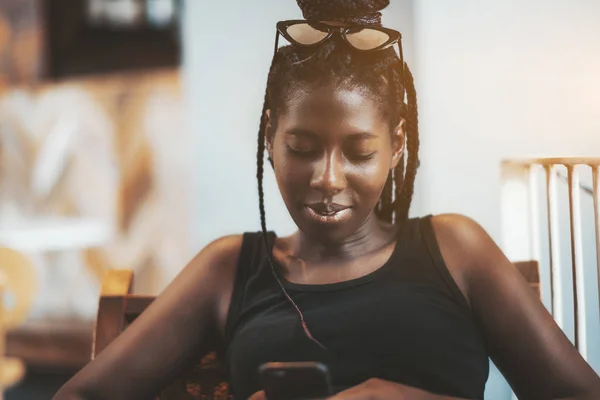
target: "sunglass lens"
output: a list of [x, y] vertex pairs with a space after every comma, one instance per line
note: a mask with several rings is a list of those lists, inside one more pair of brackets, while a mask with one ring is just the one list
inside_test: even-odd
[[328, 32], [324, 32], [314, 28], [307, 23], [298, 23], [290, 26], [286, 28], [287, 33], [293, 40], [302, 45], [313, 45], [318, 43], [327, 38]]
[[346, 38], [349, 43], [354, 47], [359, 50], [371, 50], [383, 45], [389, 41], [390, 37], [388, 34], [382, 31], [374, 29], [365, 28], [355, 31], [351, 31], [346, 34]]

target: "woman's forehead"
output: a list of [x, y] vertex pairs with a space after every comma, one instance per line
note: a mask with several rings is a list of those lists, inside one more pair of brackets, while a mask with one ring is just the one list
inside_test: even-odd
[[288, 125], [301, 126], [308, 129], [323, 130], [327, 127], [340, 126], [348, 130], [377, 133], [377, 131], [387, 128], [387, 122], [372, 97], [364, 88], [337, 88], [328, 86], [316, 88], [312, 90], [297, 90], [288, 100], [285, 109], [280, 118], [280, 123]]

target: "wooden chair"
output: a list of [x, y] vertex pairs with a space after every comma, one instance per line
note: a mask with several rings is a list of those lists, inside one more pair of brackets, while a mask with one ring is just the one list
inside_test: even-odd
[[[503, 251], [511, 259], [539, 259], [543, 275], [547, 276], [547, 287], [544, 303], [562, 329], [567, 327], [566, 334], [586, 360], [590, 355], [585, 325], [596, 305], [591, 303], [596, 294], [600, 294], [600, 278], [596, 289], [591, 286], [581, 287], [581, 283], [596, 278], [592, 266], [584, 259], [587, 252], [596, 252], [596, 267], [600, 275], [600, 157], [545, 157], [541, 158], [513, 158], [501, 160], [501, 211], [503, 223]], [[588, 221], [595, 225], [595, 235], [586, 229], [584, 221]], [[561, 257], [566, 246], [570, 255], [570, 262]], [[586, 175], [591, 177], [591, 185], [587, 183]], [[570, 281], [568, 285], [564, 285], [565, 278]], [[583, 201], [582, 197], [588, 198], [589, 202]], [[565, 227], [564, 220], [570, 221]]]
[[[105, 348], [139, 315], [149, 306], [155, 297], [150, 296], [143, 296], [130, 294], [134, 274], [129, 270], [108, 270], [103, 279], [97, 319], [94, 334], [92, 353], [92, 359]], [[214, 351], [202, 359], [198, 365], [187, 372], [168, 387], [163, 390], [158, 399], [163, 400], [183, 399], [187, 400], [208, 399], [231, 399], [226, 374]], [[514, 262], [515, 267], [521, 272], [534, 290], [540, 295], [538, 264], [537, 261]]]
[[[108, 270], [103, 278], [97, 318], [94, 332], [92, 352], [92, 359], [101, 352], [123, 331], [151, 304], [155, 297], [135, 295], [131, 294], [133, 274], [130, 270]], [[227, 375], [222, 362], [217, 358], [216, 353], [212, 352], [206, 356], [194, 367], [187, 371], [162, 391], [157, 400], [202, 400], [206, 399], [221, 400], [234, 398], [230, 395]]]
[[522, 261], [513, 263], [529, 284], [532, 289], [537, 293], [538, 297], [541, 297], [540, 285], [539, 264], [537, 261]]

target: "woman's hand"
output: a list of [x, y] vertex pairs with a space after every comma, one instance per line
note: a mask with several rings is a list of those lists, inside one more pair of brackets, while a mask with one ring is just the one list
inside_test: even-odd
[[253, 394], [248, 400], [267, 400], [266, 396], [264, 391], [260, 391]]
[[[461, 400], [457, 398], [435, 395], [416, 388], [376, 378], [372, 378], [358, 385], [343, 391], [327, 399], [328, 400]], [[263, 390], [252, 395], [248, 400], [268, 400]]]
[[450, 400], [450, 397], [444, 397], [432, 394], [416, 388], [376, 378], [372, 378], [358, 385], [341, 392], [329, 398], [328, 400], [382, 400], [386, 399], [389, 400]]

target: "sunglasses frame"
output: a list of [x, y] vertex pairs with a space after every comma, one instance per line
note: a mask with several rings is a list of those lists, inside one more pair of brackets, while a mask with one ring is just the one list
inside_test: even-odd
[[[290, 43], [295, 46], [304, 47], [308, 48], [317, 46], [328, 40], [335, 35], [338, 35], [353, 49], [360, 52], [367, 52], [384, 50], [398, 43], [399, 55], [402, 68], [401, 75], [403, 90], [405, 90], [405, 68], [403, 56], [403, 52], [401, 40], [402, 36], [400, 32], [395, 30], [378, 26], [347, 25], [345, 26], [333, 26], [319, 21], [297, 20], [286, 20], [280, 21], [276, 24], [276, 36], [275, 40], [274, 57], [278, 51], [279, 34], [283, 37]], [[356, 28], [377, 30], [387, 34], [389, 38], [385, 43], [372, 49], [359, 49], [353, 46], [345, 36]], [[303, 44], [296, 41], [288, 34], [287, 29], [291, 26], [299, 24], [307, 24], [322, 32], [327, 32], [327, 35], [321, 40], [313, 44]]]
[[[333, 26], [318, 21], [296, 20], [286, 20], [277, 23], [277, 31], [287, 40], [291, 43], [298, 46], [309, 47], [316, 46], [324, 42], [337, 34], [351, 47], [358, 51], [365, 52], [381, 50], [391, 47], [394, 43], [399, 43], [401, 39], [401, 33], [392, 29], [375, 26], [359, 26], [355, 25], [339, 26]], [[389, 39], [383, 44], [372, 49], [359, 49], [353, 46], [347, 38], [346, 35], [356, 28], [365, 29], [371, 29], [383, 32], [388, 35]], [[321, 41], [308, 45], [297, 42], [287, 33], [287, 30], [291, 25], [307, 24], [319, 31], [328, 33]]]

